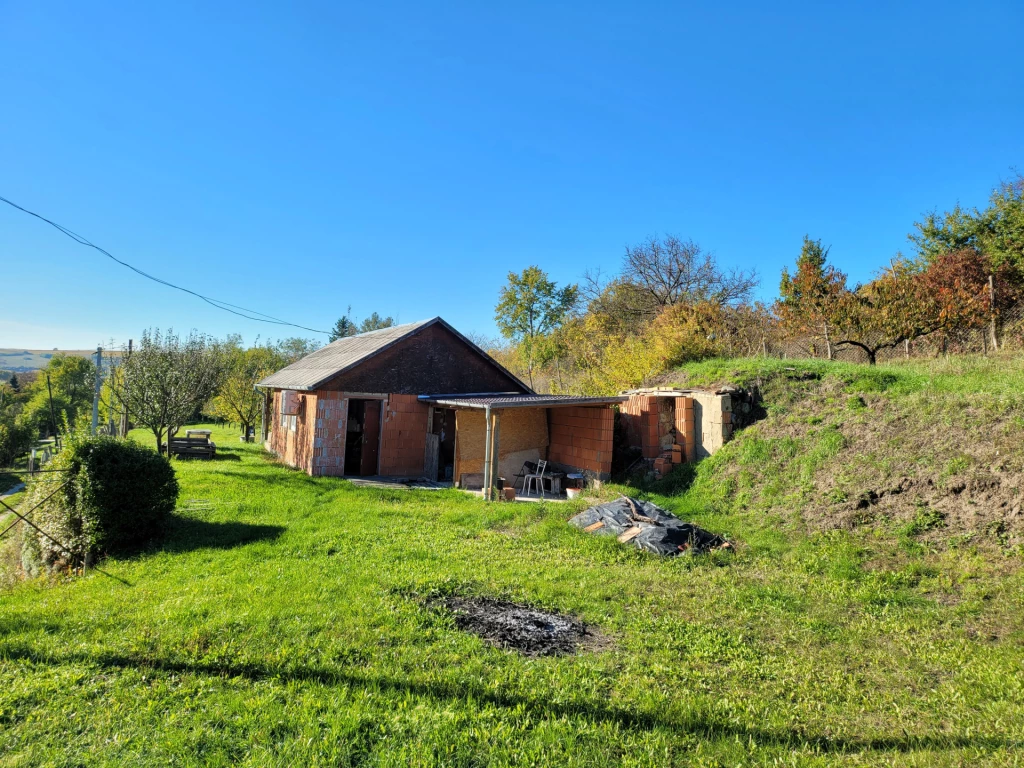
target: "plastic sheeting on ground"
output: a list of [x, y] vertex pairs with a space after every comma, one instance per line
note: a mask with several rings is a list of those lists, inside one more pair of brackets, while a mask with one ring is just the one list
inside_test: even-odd
[[684, 521], [650, 502], [637, 500], [623, 496], [616, 500], [591, 507], [570, 519], [570, 524], [596, 535], [616, 535], [620, 541], [659, 555], [674, 556], [684, 552], [701, 553], [714, 549], [731, 548], [731, 544], [721, 537]]

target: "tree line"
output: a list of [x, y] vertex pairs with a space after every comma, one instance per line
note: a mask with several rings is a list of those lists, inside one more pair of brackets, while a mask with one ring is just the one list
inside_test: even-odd
[[[559, 287], [538, 265], [511, 274], [499, 294], [495, 317], [503, 342], [473, 339], [538, 390], [586, 394], [613, 392], [653, 382], [660, 374], [684, 362], [708, 358], [767, 354], [770, 344], [797, 338], [807, 341], [812, 354], [830, 358], [843, 348], [858, 348], [872, 364], [881, 351], [919, 339], [966, 328], [987, 328], [995, 346], [998, 322], [1004, 312], [1024, 296], [1024, 176], [996, 186], [986, 207], [927, 214], [909, 236], [912, 254], [897, 253], [865, 284], [851, 284], [847, 275], [829, 261], [830, 248], [806, 235], [793, 265], [780, 274], [779, 297], [770, 304], [753, 299], [762, 279], [755, 271], [726, 267], [694, 241], [673, 236], [653, 237], [625, 249], [618, 273], [587, 272], [579, 283]], [[148, 329], [136, 345], [115, 355], [101, 392], [99, 415], [109, 431], [123, 432], [129, 423], [152, 430], [158, 445], [205, 414], [239, 425], [244, 437], [259, 423], [264, 400], [255, 385], [260, 379], [319, 348], [318, 342], [300, 337], [245, 347], [239, 335], [217, 340], [192, 331], [188, 336]], [[92, 359], [56, 353], [43, 371], [0, 382], [0, 466], [8, 465], [41, 437], [89, 424], [97, 369]], [[349, 307], [332, 329], [330, 341], [393, 326], [395, 320], [375, 313], [358, 322]]]
[[[107, 354], [109, 365], [102, 382], [98, 409], [102, 432], [123, 435], [130, 426], [150, 429], [160, 447], [185, 425], [209, 417], [237, 425], [246, 440], [260, 422], [264, 395], [254, 387], [259, 380], [320, 348], [318, 340], [296, 337], [246, 347], [238, 334], [220, 340], [193, 331], [183, 336], [171, 330], [148, 329], [131, 345]], [[97, 371], [93, 359], [57, 352], [42, 371], [12, 375], [8, 381], [0, 381], [0, 466], [10, 466], [16, 458], [28, 452], [37, 440], [62, 433], [85, 432], [90, 429]], [[350, 306], [331, 331], [330, 341], [395, 325], [393, 318], [374, 313], [360, 321], [353, 317]]]
[[852, 284], [845, 273], [830, 262], [830, 248], [807, 235], [792, 267], [781, 271], [778, 299], [766, 303], [753, 299], [762, 279], [755, 271], [726, 267], [695, 241], [674, 236], [653, 237], [625, 249], [618, 272], [609, 276], [589, 271], [578, 284], [559, 286], [537, 265], [509, 275], [495, 309], [495, 320], [503, 339], [490, 344], [493, 355], [533, 386], [556, 392], [592, 394], [616, 391], [652, 382], [660, 374], [684, 362], [708, 358], [767, 354], [771, 345], [800, 338], [813, 353], [830, 359], [843, 348], [858, 348], [872, 365], [882, 350], [968, 328], [985, 329], [995, 347], [999, 320], [1024, 294], [1024, 177], [1019, 176], [994, 188], [986, 207], [927, 214], [908, 237], [913, 252], [895, 254], [865, 283]]

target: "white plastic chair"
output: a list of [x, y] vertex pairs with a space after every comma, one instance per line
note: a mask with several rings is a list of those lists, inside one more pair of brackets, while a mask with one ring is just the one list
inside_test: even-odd
[[544, 480], [547, 463], [546, 459], [538, 462], [536, 473], [531, 473], [526, 475], [524, 481], [524, 495], [529, 495], [531, 483], [532, 482], [534, 486], [534, 490], [536, 493], [539, 486], [539, 492], [542, 498], [544, 498]]

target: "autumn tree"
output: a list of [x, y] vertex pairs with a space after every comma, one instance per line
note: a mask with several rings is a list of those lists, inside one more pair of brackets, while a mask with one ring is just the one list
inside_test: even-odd
[[787, 269], [783, 269], [780, 285], [780, 298], [776, 306], [780, 319], [791, 334], [805, 334], [823, 339], [828, 360], [833, 358], [833, 346], [830, 333], [840, 303], [848, 292], [845, 274], [827, 263], [830, 248], [824, 248], [820, 240], [812, 240], [805, 234], [800, 255], [797, 259], [795, 270], [791, 275]]
[[840, 296], [834, 306], [831, 319], [836, 329], [835, 347], [851, 346], [864, 350], [870, 364], [875, 364], [878, 352], [937, 332], [980, 325], [997, 309], [990, 301], [986, 260], [976, 250], [965, 248], [938, 256], [926, 267], [905, 258], [897, 258], [871, 282]]
[[530, 266], [518, 274], [510, 271], [507, 285], [501, 288], [495, 318], [499, 330], [504, 337], [517, 343], [526, 359], [531, 388], [533, 387], [534, 365], [545, 337], [561, 325], [576, 305], [578, 298], [578, 287], [572, 284], [559, 289], [538, 266]]
[[249, 440], [250, 431], [259, 421], [263, 406], [263, 395], [255, 386], [258, 382], [284, 365], [282, 358], [273, 348], [263, 346], [246, 349], [235, 348], [228, 351], [223, 362], [224, 370], [223, 378], [211, 403], [212, 412], [227, 421], [241, 425], [243, 439]]

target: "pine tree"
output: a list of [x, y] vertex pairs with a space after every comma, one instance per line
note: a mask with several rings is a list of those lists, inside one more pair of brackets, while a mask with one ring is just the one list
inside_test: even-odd
[[342, 315], [336, 322], [329, 335], [329, 341], [333, 342], [343, 338], [355, 335], [359, 332], [354, 321], [351, 317], [351, 305], [346, 309], [346, 314]]

